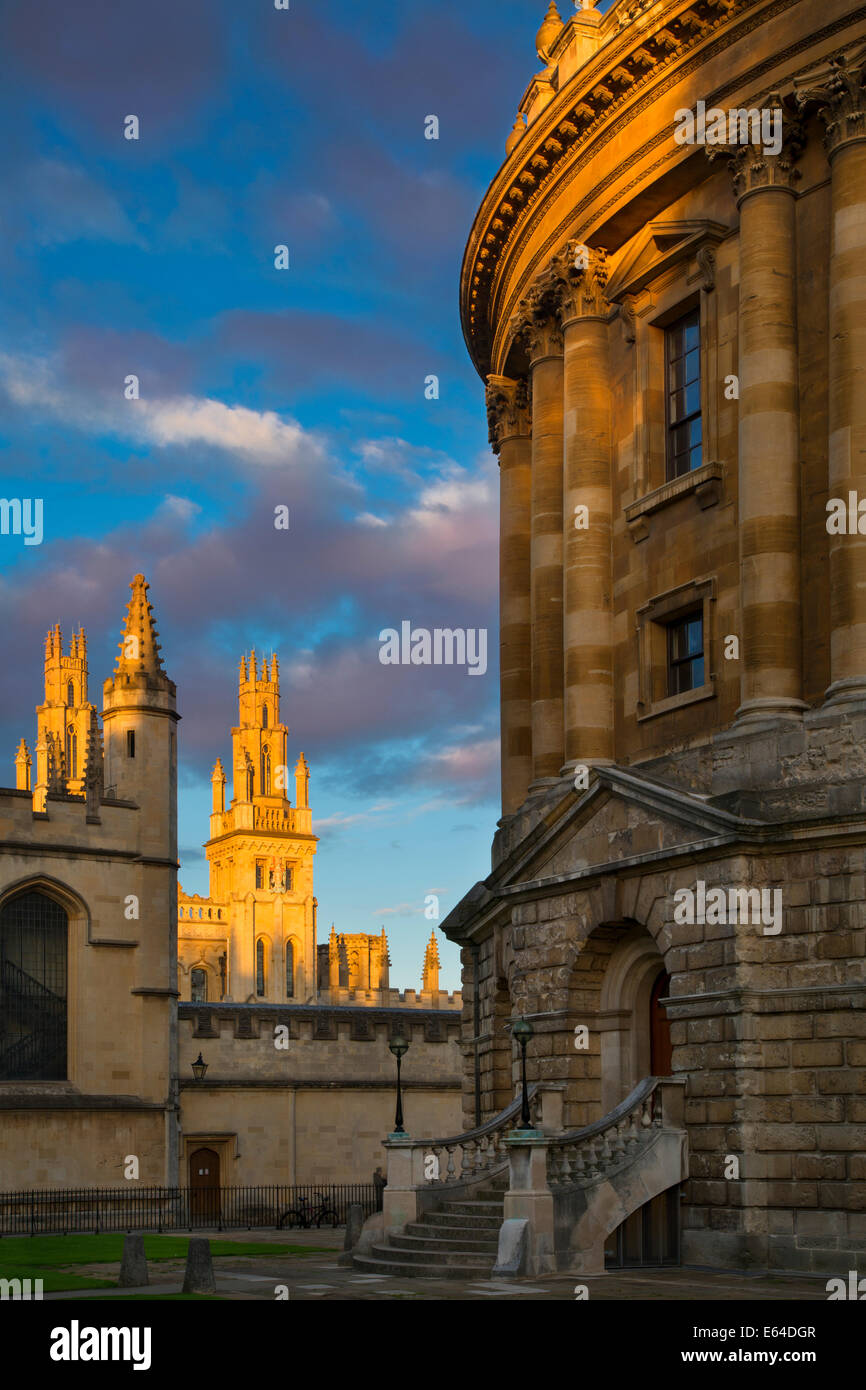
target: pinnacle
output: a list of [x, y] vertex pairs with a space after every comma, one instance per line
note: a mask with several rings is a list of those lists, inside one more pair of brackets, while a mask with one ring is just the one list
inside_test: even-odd
[[161, 657], [157, 630], [154, 623], [152, 606], [147, 597], [149, 586], [143, 574], [136, 574], [131, 583], [132, 597], [127, 606], [127, 612], [115, 667], [116, 673], [135, 674], [165, 675]]

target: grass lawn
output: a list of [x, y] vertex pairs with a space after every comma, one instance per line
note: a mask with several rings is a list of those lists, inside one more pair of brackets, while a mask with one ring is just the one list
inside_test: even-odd
[[[44, 1292], [72, 1291], [77, 1289], [117, 1287], [117, 1278], [93, 1277], [65, 1272], [66, 1266], [121, 1263], [124, 1233], [72, 1234], [65, 1236], [0, 1237], [0, 1278], [42, 1278]], [[211, 1240], [212, 1256], [257, 1257], [333, 1253], [329, 1248], [264, 1242]], [[149, 1262], [186, 1260], [189, 1236], [144, 1234], [145, 1252]]]

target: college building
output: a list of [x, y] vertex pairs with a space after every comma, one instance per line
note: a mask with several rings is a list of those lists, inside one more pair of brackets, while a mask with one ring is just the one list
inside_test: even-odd
[[447, 1133], [460, 1123], [460, 995], [440, 990], [436, 936], [427, 944], [420, 990], [391, 989], [386, 935], [331, 932], [328, 944], [317, 944], [309, 770], [302, 752], [288, 775], [287, 726], [281, 722], [278, 659], [241, 661], [238, 724], [232, 731], [232, 794], [227, 804], [225, 773], [216, 760], [208, 854], [209, 897], [184, 894], [178, 884], [177, 803], [177, 691], [165, 671], [146, 580], [134, 577], [114, 672], [103, 686], [101, 717], [89, 698], [86, 636], [73, 633], [67, 652], [59, 626], [48, 633], [35, 745], [22, 738], [15, 758], [16, 787], [0, 789], [0, 1192], [68, 1187], [245, 1186], [368, 1182], [384, 1160], [381, 1139], [394, 1125], [395, 1065], [388, 1043], [398, 1033], [410, 1044], [403, 1065], [406, 1110], [419, 1134]]

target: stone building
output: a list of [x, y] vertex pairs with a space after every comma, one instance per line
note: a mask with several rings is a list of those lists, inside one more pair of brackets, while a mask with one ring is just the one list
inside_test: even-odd
[[[566, 1130], [599, 1121], [648, 1075], [682, 1077], [688, 1177], [681, 1187], [682, 1259], [692, 1264], [843, 1271], [866, 1246], [866, 544], [859, 516], [866, 508], [866, 16], [848, 0], [619, 0], [603, 16], [587, 2], [563, 22], [552, 3], [536, 40], [540, 63], [472, 229], [462, 269], [461, 302], [466, 343], [486, 387], [491, 442], [500, 464], [502, 818], [494, 835], [491, 871], [445, 920], [444, 932], [462, 947], [464, 974], [464, 1125], [490, 1120], [514, 1096], [515, 1063], [507, 1022], [517, 1014], [530, 1020], [529, 1078], [560, 1085]], [[639, 1199], [611, 1208], [600, 1235], [613, 1241]]]
[[[386, 937], [347, 934], [324, 947], [334, 964], [324, 990], [318, 990], [312, 827], [304, 754], [294, 768], [295, 805], [287, 800], [287, 728], [280, 722], [278, 661], [241, 663], [239, 726], [233, 730], [233, 799], [225, 806], [225, 774], [217, 760], [208, 854], [211, 896], [187, 896], [177, 888], [177, 690], [164, 669], [146, 580], [135, 576], [113, 675], [103, 685], [102, 724], [89, 697], [85, 633], [74, 633], [66, 656], [59, 626], [49, 633], [45, 651], [45, 700], [38, 708], [35, 762], [24, 738], [15, 757], [17, 786], [0, 792], [0, 1190], [89, 1185], [186, 1184], [204, 1173], [210, 1186], [368, 1181], [383, 1159], [381, 1141], [394, 1122], [394, 1062], [387, 1043], [399, 1031], [410, 1044], [404, 1064], [407, 1115], [419, 1135], [449, 1132], [460, 1113], [460, 995], [439, 990], [436, 944], [427, 947], [420, 991], [390, 989]], [[194, 1079], [192, 1065], [201, 1054], [208, 1067], [203, 1080]]]

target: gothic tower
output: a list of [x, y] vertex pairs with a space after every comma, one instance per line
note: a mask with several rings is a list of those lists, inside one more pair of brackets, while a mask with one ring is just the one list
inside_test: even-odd
[[71, 634], [69, 655], [64, 654], [61, 630], [59, 624], [47, 633], [45, 648], [44, 673], [44, 703], [37, 707], [37, 729], [35, 783], [33, 779], [32, 757], [26, 742], [22, 739], [16, 754], [16, 784], [19, 790], [38, 790], [40, 810], [47, 790], [78, 795], [84, 791], [85, 764], [92, 711], [94, 707], [88, 701], [88, 675], [86, 638], [83, 631]]
[[279, 667], [276, 655], [258, 661], [254, 651], [241, 659], [239, 671], [239, 719], [232, 731], [233, 796], [227, 810], [225, 803], [226, 773], [218, 758], [212, 777], [213, 797], [209, 839], [205, 847], [210, 868], [210, 903], [225, 908], [230, 927], [227, 996], [237, 1001], [302, 1002], [316, 997], [316, 918], [313, 891], [313, 859], [316, 845], [308, 796], [309, 770], [302, 752], [294, 769], [294, 806], [289, 796], [290, 778], [287, 754], [288, 727], [280, 721]]

